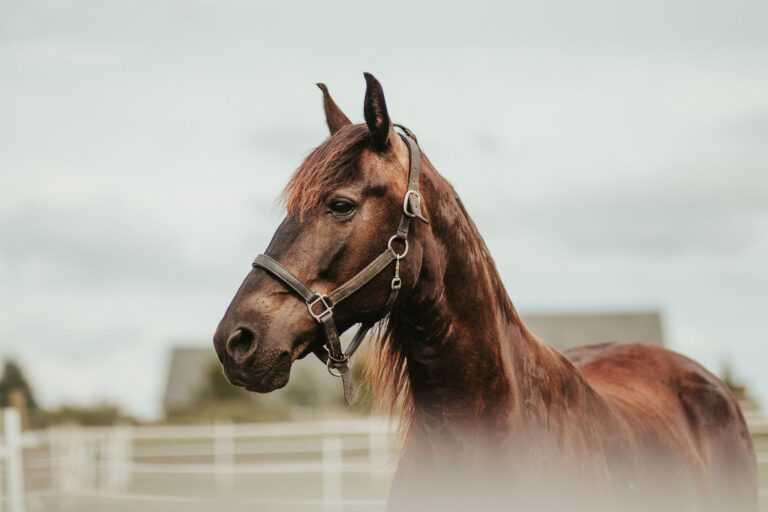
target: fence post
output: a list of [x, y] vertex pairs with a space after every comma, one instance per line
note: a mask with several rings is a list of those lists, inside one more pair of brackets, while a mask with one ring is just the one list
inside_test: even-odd
[[115, 492], [121, 492], [125, 490], [130, 479], [130, 465], [132, 461], [132, 431], [130, 426], [126, 425], [115, 425], [104, 437], [101, 451], [102, 457], [102, 475], [100, 481], [103, 488]]
[[233, 485], [235, 457], [234, 432], [234, 425], [230, 422], [218, 422], [214, 424], [213, 434], [214, 438], [214, 461], [216, 484], [219, 492], [224, 492], [232, 489]]
[[3, 416], [6, 458], [6, 480], [5, 484], [7, 496], [8, 512], [24, 512], [25, 508], [24, 499], [25, 494], [24, 483], [23, 452], [21, 433], [21, 421], [19, 413], [15, 408], [5, 408], [3, 411]]
[[383, 422], [376, 418], [369, 418], [368, 440], [369, 456], [369, 471], [372, 475], [385, 469], [389, 459], [389, 433], [382, 429]]
[[337, 437], [323, 437], [322, 442], [322, 463], [323, 469], [322, 473], [323, 505], [326, 511], [334, 510], [343, 511], [342, 468], [342, 452], [343, 448], [341, 439]]
[[87, 445], [88, 440], [83, 433], [72, 425], [56, 427], [49, 430], [49, 435], [55, 470], [53, 474], [55, 487], [61, 492], [66, 493], [83, 489], [87, 480], [94, 461], [90, 461], [90, 469], [88, 458], [90, 454]]
[[68, 490], [69, 480], [67, 477], [67, 448], [62, 427], [48, 427], [47, 434], [50, 446], [51, 470], [51, 478], [52, 484], [56, 491], [61, 492]]

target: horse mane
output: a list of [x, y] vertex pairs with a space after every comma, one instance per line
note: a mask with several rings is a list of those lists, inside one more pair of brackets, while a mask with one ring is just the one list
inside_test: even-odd
[[290, 179], [283, 192], [283, 201], [289, 215], [294, 215], [301, 219], [305, 214], [322, 204], [326, 198], [327, 193], [352, 179], [358, 170], [356, 163], [364, 147], [369, 143], [370, 134], [366, 124], [345, 125], [322, 143], [309, 154]]
[[375, 349], [369, 350], [364, 371], [365, 380], [370, 383], [376, 406], [391, 417], [400, 416], [399, 426], [401, 433], [405, 433], [410, 425], [415, 412], [415, 407], [410, 385], [406, 355], [402, 346], [395, 341], [392, 331], [393, 325], [390, 314], [380, 322], [370, 337]]
[[[366, 376], [372, 387], [380, 408], [391, 416], [399, 414], [401, 431], [405, 432], [411, 423], [415, 412], [415, 406], [410, 386], [408, 367], [404, 346], [395, 340], [393, 331], [397, 326], [397, 315], [389, 314], [379, 325], [372, 338], [377, 349], [369, 352], [366, 368]], [[463, 247], [479, 262], [478, 271], [485, 273], [489, 289], [486, 291], [494, 303], [488, 305], [508, 321], [518, 326], [523, 337], [537, 341], [535, 335], [528, 330], [521, 319], [508, 294], [491, 255], [483, 238], [453, 187], [434, 167], [423, 154], [424, 176], [429, 178], [437, 191], [436, 195], [442, 198], [452, 198], [455, 202], [454, 217], [446, 220], [446, 232], [456, 233]], [[434, 227], [438, 229], [442, 220], [432, 217]]]
[[[322, 205], [329, 192], [353, 179], [360, 168], [356, 165], [362, 151], [370, 143], [370, 132], [365, 124], [345, 125], [313, 150], [296, 170], [283, 191], [283, 200], [288, 214], [301, 218], [310, 211]], [[370, 335], [378, 349], [369, 351], [365, 372], [379, 406], [392, 415], [400, 415], [402, 428], [408, 428], [415, 411], [409, 380], [408, 367], [404, 348], [394, 340], [393, 332], [397, 321], [389, 314]], [[509, 297], [486, 245], [476, 226], [450, 183], [441, 176], [424, 155], [424, 169], [441, 197], [455, 200], [454, 217], [450, 223], [450, 230], [456, 233], [464, 247], [481, 263], [479, 271], [484, 272], [490, 287], [489, 294], [497, 311], [508, 320], [518, 325], [524, 335], [533, 337], [523, 324]]]
[[463, 241], [467, 244], [469, 252], [474, 255], [475, 259], [483, 263], [482, 268], [488, 274], [491, 290], [491, 294], [495, 301], [494, 307], [508, 320], [520, 326], [524, 333], [530, 336], [533, 336], [525, 327], [518, 313], [511, 300], [488, 248], [474, 221], [467, 212], [462, 201], [453, 188], [445, 179], [440, 176], [440, 180], [450, 189], [457, 204], [462, 222], [458, 224], [458, 228], [463, 232]]

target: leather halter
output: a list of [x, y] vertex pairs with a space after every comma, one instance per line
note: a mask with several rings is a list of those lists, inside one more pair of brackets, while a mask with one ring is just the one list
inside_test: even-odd
[[[255, 268], [262, 268], [298, 295], [306, 304], [309, 313], [323, 328], [326, 339], [325, 344], [314, 351], [318, 358], [325, 363], [330, 374], [341, 378], [346, 402], [351, 404], [353, 391], [349, 366], [349, 360], [361, 344], [368, 332], [375, 322], [363, 322], [345, 351], [342, 348], [333, 314], [334, 307], [360, 289], [385, 270], [394, 261], [394, 273], [391, 281], [389, 295], [383, 309], [382, 319], [390, 311], [402, 286], [402, 279], [400, 275], [400, 261], [408, 254], [408, 237], [411, 221], [414, 217], [428, 223], [421, 211], [421, 196], [418, 190], [421, 159], [421, 153], [415, 135], [402, 125], [395, 125], [404, 132], [399, 134], [408, 147], [409, 155], [409, 174], [407, 190], [403, 199], [402, 215], [396, 233], [389, 238], [385, 250], [370, 263], [351, 278], [326, 295], [312, 290], [281, 264], [266, 254], [258, 255], [252, 265]], [[394, 245], [397, 241], [402, 248], [400, 253]]]

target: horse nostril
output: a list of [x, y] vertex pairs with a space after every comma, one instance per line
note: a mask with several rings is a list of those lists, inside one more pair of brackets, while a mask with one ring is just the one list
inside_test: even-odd
[[256, 346], [254, 333], [248, 329], [241, 327], [234, 330], [227, 340], [225, 346], [228, 354], [236, 364], [241, 364], [247, 360], [252, 355], [255, 350]]

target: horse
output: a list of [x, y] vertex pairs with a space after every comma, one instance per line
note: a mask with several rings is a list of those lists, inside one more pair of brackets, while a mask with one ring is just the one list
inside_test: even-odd
[[380, 396], [399, 411], [404, 425], [403, 445], [388, 498], [388, 510], [462, 510], [474, 506], [482, 510], [646, 510], [755, 511], [757, 507], [757, 471], [751, 437], [738, 403], [724, 382], [691, 359], [656, 345], [603, 343], [560, 352], [540, 341], [524, 324], [511, 301], [485, 243], [454, 189], [421, 151], [414, 134], [391, 121], [380, 82], [367, 72], [363, 123], [353, 124], [320, 83], [329, 135], [299, 166], [284, 189], [286, 216], [244, 280], [215, 331], [214, 347], [230, 383], [264, 394], [287, 384], [293, 362], [315, 352], [334, 370], [346, 375], [347, 354], [339, 351], [337, 334], [357, 324], [379, 325], [371, 371]]

